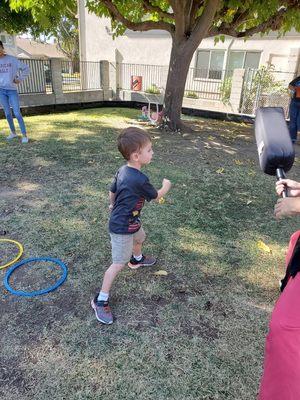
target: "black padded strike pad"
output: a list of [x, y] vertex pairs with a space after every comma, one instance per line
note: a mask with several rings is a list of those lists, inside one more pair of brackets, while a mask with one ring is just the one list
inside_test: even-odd
[[285, 118], [283, 109], [280, 107], [262, 107], [257, 110], [255, 121], [255, 133], [260, 165], [261, 169], [266, 173], [272, 175], [276, 175], [276, 168], [282, 168], [286, 173], [290, 170], [293, 164], [295, 156], [294, 147], [291, 140]]

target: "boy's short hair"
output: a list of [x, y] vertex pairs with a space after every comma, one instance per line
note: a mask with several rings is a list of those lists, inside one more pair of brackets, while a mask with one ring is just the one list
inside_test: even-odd
[[151, 142], [151, 137], [147, 132], [142, 129], [135, 127], [130, 127], [123, 130], [118, 137], [117, 143], [118, 149], [123, 156], [126, 160], [130, 160], [131, 154], [138, 151], [148, 143]]

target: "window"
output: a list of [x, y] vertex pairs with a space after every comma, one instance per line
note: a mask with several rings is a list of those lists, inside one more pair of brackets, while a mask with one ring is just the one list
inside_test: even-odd
[[196, 78], [213, 79], [221, 79], [222, 77], [223, 64], [224, 62], [225, 51], [221, 50], [198, 50], [197, 55], [196, 61], [196, 65], [194, 77]]
[[246, 52], [244, 66], [244, 68], [248, 68], [257, 69], [259, 66], [260, 59], [261, 53], [250, 52]]
[[229, 75], [233, 75], [233, 70], [237, 68], [251, 68], [255, 69], [258, 68], [261, 54], [260, 52], [256, 52], [236, 51], [230, 51], [229, 54], [228, 59], [227, 70]]

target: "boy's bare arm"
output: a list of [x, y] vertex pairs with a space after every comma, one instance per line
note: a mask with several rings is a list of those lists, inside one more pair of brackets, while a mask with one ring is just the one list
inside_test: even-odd
[[156, 199], [154, 200], [158, 201], [161, 198], [167, 194], [171, 187], [171, 182], [167, 179], [163, 179], [162, 185], [161, 189], [160, 189], [157, 191], [158, 195]]
[[109, 210], [111, 211], [114, 205], [116, 194], [110, 191], [109, 192]]

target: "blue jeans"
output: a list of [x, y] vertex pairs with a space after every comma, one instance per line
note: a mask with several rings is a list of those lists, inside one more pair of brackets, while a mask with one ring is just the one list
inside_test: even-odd
[[292, 141], [295, 142], [297, 139], [297, 131], [300, 130], [300, 101], [296, 101], [292, 98], [290, 105], [290, 117], [289, 130]]
[[22, 115], [20, 109], [19, 100], [19, 96], [17, 90], [11, 90], [0, 88], [0, 103], [3, 108], [4, 112], [10, 128], [11, 133], [16, 133], [16, 131], [11, 111], [11, 107], [13, 109], [15, 117], [17, 118], [22, 135], [26, 135], [26, 129]]

